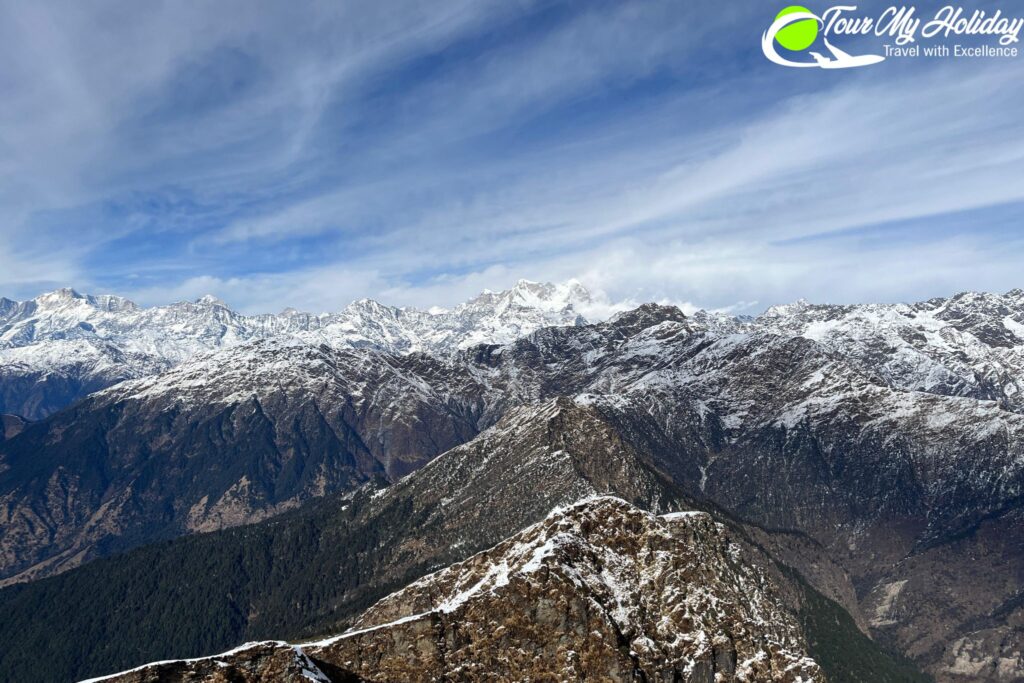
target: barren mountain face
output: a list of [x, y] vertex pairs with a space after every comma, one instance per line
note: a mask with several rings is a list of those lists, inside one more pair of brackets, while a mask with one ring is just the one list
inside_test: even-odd
[[[486, 295], [453, 313], [493, 331], [493, 320], [504, 320], [494, 344], [386, 347], [334, 342], [296, 332], [255, 339], [179, 361], [168, 371], [117, 384], [0, 442], [0, 567], [7, 582], [44, 576], [151, 541], [258, 521], [325, 497], [348, 496], [364, 487], [392, 484], [367, 510], [405, 494], [417, 502], [419, 535], [394, 553], [386, 543], [371, 564], [400, 583], [497, 542], [582, 496], [611, 492], [653, 512], [703, 507], [747, 526], [749, 538], [772, 531], [761, 550], [794, 568], [879, 642], [912, 658], [939, 680], [1014, 680], [1024, 674], [1019, 587], [1024, 576], [1020, 508], [1024, 469], [1020, 392], [1024, 310], [1020, 291], [999, 295], [968, 294], [911, 305], [815, 306], [800, 302], [748, 320], [648, 304], [592, 326], [565, 315], [555, 327], [542, 327], [550, 309], [521, 297], [554, 300], [556, 289], [522, 289], [514, 306], [508, 294]], [[375, 329], [384, 313], [366, 304], [358, 329]], [[510, 320], [539, 305], [540, 318]]]
[[19, 416], [11, 415], [0, 415], [0, 441], [12, 438], [22, 431], [28, 422]]

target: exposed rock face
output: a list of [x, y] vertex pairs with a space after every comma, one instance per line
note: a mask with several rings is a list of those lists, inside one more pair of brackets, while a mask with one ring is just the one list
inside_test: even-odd
[[0, 441], [12, 438], [24, 430], [27, 424], [27, 420], [14, 415], [0, 415]]
[[108, 678], [91, 679], [91, 681], [114, 680], [124, 683], [155, 683], [159, 681], [177, 681], [223, 683], [333, 683], [301, 649], [279, 641], [268, 641], [248, 644], [217, 657], [167, 662], [154, 666], [145, 666]]
[[[388, 597], [364, 613], [350, 633], [299, 647], [329, 680], [404, 681], [573, 680], [726, 682], [731, 681], [825, 681], [818, 665], [808, 656], [799, 626], [764, 575], [745, 562], [742, 551], [706, 513], [678, 513], [660, 518], [612, 497], [590, 499], [561, 510], [488, 551], [429, 576]], [[234, 670], [251, 668], [250, 659], [266, 647], [259, 646], [197, 662], [161, 664], [106, 679], [113, 681], [155, 680], [186, 670], [190, 680], [219, 680], [209, 662], [223, 662]]]

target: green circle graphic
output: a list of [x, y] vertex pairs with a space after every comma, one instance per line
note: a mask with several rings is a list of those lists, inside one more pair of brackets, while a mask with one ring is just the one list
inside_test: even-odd
[[[774, 37], [781, 46], [791, 51], [802, 51], [811, 46], [817, 38], [819, 27], [817, 19], [807, 19], [794, 22], [783, 28]], [[778, 13], [775, 19], [797, 12], [811, 13], [807, 8], [800, 6], [789, 6]]]

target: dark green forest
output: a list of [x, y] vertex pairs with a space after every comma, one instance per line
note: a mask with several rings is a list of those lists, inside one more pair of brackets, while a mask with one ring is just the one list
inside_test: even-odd
[[58, 576], [0, 590], [0, 681], [65, 681], [112, 672], [153, 660], [211, 654], [248, 640], [301, 637], [343, 629], [346, 621], [382, 597], [432, 569], [412, 562], [396, 576], [374, 561], [378, 547], [419, 522], [410, 505], [400, 502], [368, 524], [355, 523], [360, 499], [353, 501], [325, 501], [264, 523], [149, 545], [116, 557], [98, 560]]
[[[55, 577], [0, 590], [0, 681], [67, 681], [113, 672], [155, 660], [213, 654], [249, 640], [269, 639], [295, 640], [336, 633], [371, 603], [441, 565], [459, 559], [444, 548], [425, 555], [407, 550], [403, 541], [417, 536], [430, 512], [401, 497], [369, 515], [370, 493], [363, 491], [350, 499], [330, 498], [258, 524], [158, 543], [115, 557], [99, 560]], [[812, 654], [835, 681], [915, 682], [928, 680], [907, 663], [888, 654], [859, 632], [844, 609], [801, 582], [806, 595], [801, 617], [809, 636]], [[461, 557], [481, 548], [461, 548]], [[440, 558], [427, 563], [418, 558], [425, 556]]]
[[804, 592], [802, 609], [799, 616], [808, 640], [809, 653], [826, 672], [833, 683], [926, 683], [934, 679], [920, 672], [914, 664], [898, 654], [889, 652], [859, 631], [849, 613], [836, 603], [812, 588], [794, 572], [789, 573], [801, 586]]

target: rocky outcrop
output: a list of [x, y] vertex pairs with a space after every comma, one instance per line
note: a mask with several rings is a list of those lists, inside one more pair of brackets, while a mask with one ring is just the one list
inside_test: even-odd
[[456, 675], [477, 678], [583, 680], [602, 677], [614, 681], [656, 680], [669, 681], [823, 681], [819, 667], [808, 657], [799, 627], [763, 575], [746, 562], [740, 547], [730, 542], [724, 528], [705, 513], [676, 513], [660, 518], [613, 498], [596, 498], [554, 512], [547, 519], [486, 552], [427, 577], [378, 603], [360, 617], [351, 633], [308, 647], [311, 656], [370, 680], [434, 680]]
[[[755, 681], [795, 683], [826, 680], [817, 664], [810, 658], [797, 621], [779, 599], [770, 580], [746, 562], [742, 551], [707, 513], [677, 513], [660, 518], [615, 498], [592, 498], [552, 513], [544, 520], [487, 551], [424, 578], [377, 603], [362, 615], [352, 630], [338, 637], [298, 646], [326, 680], [398, 681], [576, 680], [722, 682]], [[296, 650], [286, 645], [276, 647], [288, 656], [267, 654], [267, 645], [257, 645], [201, 661], [164, 663], [104, 679], [116, 682], [161, 680], [173, 674], [196, 681], [219, 680], [229, 672], [254, 670], [254, 661], [287, 660]], [[244, 676], [240, 680], [279, 680]]]
[[12, 415], [0, 415], [0, 441], [12, 438], [24, 430], [25, 426], [28, 424], [26, 420], [18, 416]]

